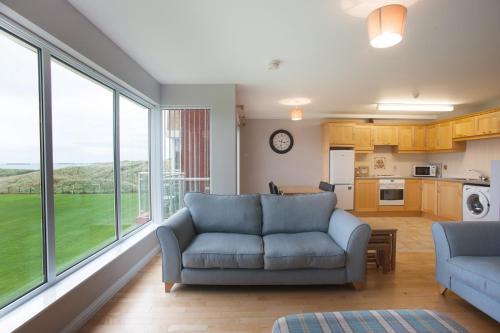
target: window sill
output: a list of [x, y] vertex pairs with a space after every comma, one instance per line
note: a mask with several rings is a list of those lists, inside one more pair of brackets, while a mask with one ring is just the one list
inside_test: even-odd
[[42, 291], [37, 295], [21, 304], [10, 311], [0, 318], [0, 327], [9, 332], [17, 329], [26, 323], [74, 289], [83, 282], [145, 238], [156, 230], [157, 224], [152, 222], [117, 244], [96, 258], [70, 274], [58, 282]]

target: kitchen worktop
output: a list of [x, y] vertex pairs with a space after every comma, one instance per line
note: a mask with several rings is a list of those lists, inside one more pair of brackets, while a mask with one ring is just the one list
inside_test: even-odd
[[488, 186], [491, 184], [488, 182], [481, 181], [478, 179], [456, 178], [450, 177], [452, 178], [442, 177], [444, 178], [432, 177], [416, 177], [410, 176], [406, 177], [402, 176], [395, 176], [391, 177], [385, 176], [358, 176], [354, 179], [373, 179], [377, 180], [386, 179], [411, 179], [432, 180], [443, 181], [454, 182], [458, 182], [464, 184], [477, 185]]

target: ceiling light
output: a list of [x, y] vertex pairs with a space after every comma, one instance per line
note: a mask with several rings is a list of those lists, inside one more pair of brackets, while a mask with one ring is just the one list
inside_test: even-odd
[[272, 59], [268, 64], [268, 70], [275, 70], [279, 69], [280, 65], [281, 65], [282, 61], [278, 59]]
[[306, 105], [311, 103], [311, 101], [309, 98], [301, 97], [297, 97], [293, 98], [289, 98], [285, 99], [279, 101], [280, 104], [288, 106], [297, 106]]
[[412, 111], [435, 112], [449, 112], [454, 110], [454, 106], [447, 104], [413, 104], [391, 103], [381, 103], [377, 104], [377, 111]]
[[371, 46], [375, 48], [385, 48], [393, 46], [401, 42], [404, 33], [407, 9], [403, 6], [398, 4], [393, 4], [384, 6], [377, 9], [368, 15], [368, 30]]
[[303, 109], [299, 108], [295, 108], [290, 111], [291, 120], [296, 121], [302, 120], [303, 118]]

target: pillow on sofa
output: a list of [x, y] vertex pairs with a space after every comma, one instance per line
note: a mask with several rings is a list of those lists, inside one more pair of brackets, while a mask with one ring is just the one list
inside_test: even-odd
[[217, 195], [201, 193], [186, 193], [184, 200], [191, 214], [195, 228], [198, 233], [212, 232], [235, 233], [261, 235], [262, 225], [262, 211], [258, 194], [250, 195]]
[[332, 192], [325, 192], [317, 194], [283, 196], [279, 195], [261, 195], [261, 200], [263, 216], [263, 235], [275, 233], [294, 233], [314, 231], [328, 232], [329, 220], [337, 202], [336, 194]]

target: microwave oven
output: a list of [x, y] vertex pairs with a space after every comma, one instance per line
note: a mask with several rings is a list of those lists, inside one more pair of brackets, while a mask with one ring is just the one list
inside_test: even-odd
[[414, 166], [413, 167], [413, 176], [418, 177], [437, 177], [437, 166], [435, 165], [416, 165]]

